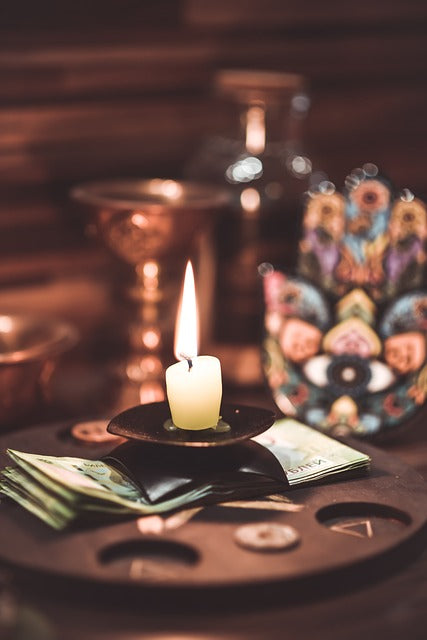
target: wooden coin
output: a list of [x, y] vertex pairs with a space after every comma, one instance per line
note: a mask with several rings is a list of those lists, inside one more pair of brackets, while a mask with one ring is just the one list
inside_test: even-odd
[[124, 439], [107, 431], [108, 420], [94, 420], [96, 421], [91, 421], [76, 423], [71, 429], [71, 433], [74, 438], [82, 442], [90, 443], [122, 442]]
[[284, 550], [295, 546], [300, 542], [300, 535], [296, 529], [288, 525], [264, 522], [264, 523], [249, 524], [239, 527], [235, 532], [234, 537], [236, 542], [241, 546], [252, 551], [262, 552], [265, 551]]

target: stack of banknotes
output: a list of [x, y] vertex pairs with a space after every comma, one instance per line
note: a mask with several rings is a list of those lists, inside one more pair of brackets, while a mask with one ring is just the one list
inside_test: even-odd
[[204, 452], [198, 450], [181, 453], [174, 448], [152, 449], [153, 445], [124, 444], [102, 460], [47, 456], [12, 450], [6, 451], [15, 465], [6, 467], [0, 474], [0, 493], [14, 501], [55, 529], [61, 530], [73, 523], [87, 523], [95, 519], [150, 515], [176, 511], [195, 506], [250, 498], [288, 490], [294, 487], [363, 472], [369, 468], [370, 458], [357, 450], [291, 419], [283, 419], [275, 423], [269, 430], [243, 445], [221, 448], [229, 450]]

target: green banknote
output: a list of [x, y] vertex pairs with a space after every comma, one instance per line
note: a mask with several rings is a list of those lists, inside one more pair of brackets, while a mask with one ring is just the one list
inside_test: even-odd
[[[178, 496], [154, 503], [149, 503], [144, 496], [142, 490], [123, 473], [101, 461], [94, 461], [76, 458], [47, 456], [16, 451], [8, 450], [9, 455], [24, 473], [19, 480], [15, 477], [15, 484], [19, 483], [26, 489], [37, 483], [75, 510], [97, 511], [146, 515], [166, 512], [178, 509], [187, 504], [202, 500], [210, 492], [210, 485], [205, 485], [191, 489]], [[6, 469], [0, 476], [0, 492], [4, 480], [8, 480]]]
[[50, 496], [45, 492], [41, 486], [34, 487], [34, 494], [29, 490], [28, 483], [25, 487], [21, 482], [17, 483], [7, 478], [6, 475], [2, 475], [0, 482], [0, 492], [17, 503], [52, 527], [59, 530], [64, 528], [77, 517], [75, 512], [67, 511], [66, 507], [59, 499], [58, 506], [54, 507]]
[[286, 418], [278, 421], [268, 430], [253, 439], [270, 450], [280, 463], [286, 474], [290, 487], [302, 484], [322, 480], [332, 475], [368, 468], [370, 463], [370, 457], [358, 451], [295, 420]]
[[[149, 500], [143, 489], [122, 471], [101, 460], [91, 460], [69, 457], [55, 457], [9, 450], [8, 454], [15, 463], [16, 467], [7, 467], [0, 473], [0, 493], [10, 498], [54, 528], [62, 529], [76, 520], [88, 521], [103, 514], [109, 517], [130, 514], [143, 516], [164, 513], [203, 504], [249, 499], [281, 491], [285, 488], [284, 482], [267, 476], [244, 472], [221, 478], [221, 474], [217, 474], [208, 482], [195, 479], [177, 495], [170, 496], [160, 491], [160, 496], [154, 503]], [[368, 456], [342, 443], [291, 419], [284, 419], [277, 422], [267, 431], [253, 439], [259, 444], [265, 447], [276, 457], [285, 473], [291, 487], [319, 481], [329, 477], [367, 468], [370, 461]]]
[[59, 457], [31, 454], [8, 449], [7, 453], [17, 465], [23, 469], [37, 480], [49, 483], [53, 489], [53, 484], [61, 486], [62, 495], [71, 494], [69, 498], [78, 500], [81, 496], [89, 496], [95, 499], [108, 500], [121, 503], [130, 501], [132, 505], [136, 503], [149, 504], [140, 488], [124, 474], [101, 461], [83, 459], [71, 457]]

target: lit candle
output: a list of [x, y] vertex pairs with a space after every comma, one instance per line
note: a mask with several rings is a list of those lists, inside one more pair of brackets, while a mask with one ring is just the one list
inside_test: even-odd
[[175, 356], [181, 361], [169, 367], [166, 371], [166, 383], [167, 395], [174, 425], [182, 429], [199, 430], [217, 426], [219, 415], [222, 392], [221, 369], [219, 360], [212, 356], [197, 356], [198, 348], [198, 318], [193, 269], [189, 261], [186, 268], [182, 294], [178, 312], [175, 333]]

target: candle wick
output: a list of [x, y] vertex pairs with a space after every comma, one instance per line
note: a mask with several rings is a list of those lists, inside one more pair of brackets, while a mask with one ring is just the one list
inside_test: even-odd
[[193, 366], [192, 358], [183, 353], [178, 354], [187, 361], [188, 367], [188, 371], [190, 371]]

